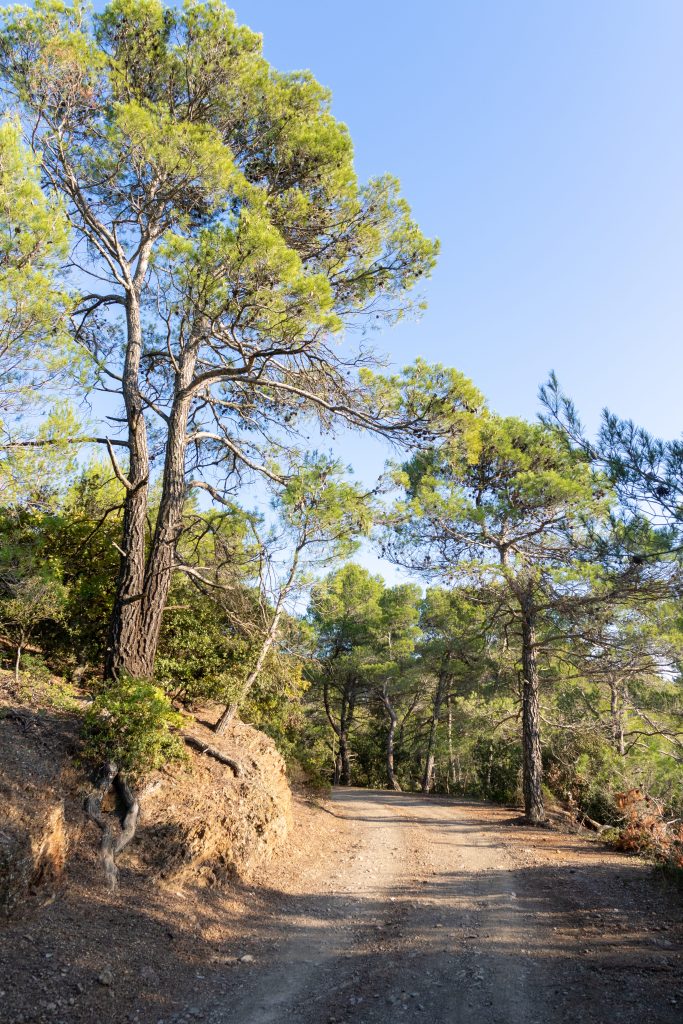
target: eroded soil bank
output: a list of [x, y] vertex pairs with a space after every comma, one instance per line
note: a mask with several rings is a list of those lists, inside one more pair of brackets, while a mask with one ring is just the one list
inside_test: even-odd
[[511, 811], [468, 802], [359, 790], [338, 790], [330, 802], [297, 802], [293, 835], [285, 850], [249, 882], [211, 891], [185, 886], [150, 899], [123, 877], [119, 895], [92, 894], [85, 906], [65, 892], [3, 939], [2, 987], [25, 992], [25, 1009], [2, 1021], [176, 1022], [202, 1020], [215, 1024], [264, 1024], [283, 1020], [311, 1024], [413, 1021], [548, 1024], [565, 1021], [679, 1024], [683, 1011], [683, 940], [681, 894], [663, 884], [646, 864], [565, 832], [519, 828]]

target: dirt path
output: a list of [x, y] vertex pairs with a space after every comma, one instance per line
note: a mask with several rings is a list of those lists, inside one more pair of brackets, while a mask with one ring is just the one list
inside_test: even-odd
[[475, 1024], [679, 1024], [683, 1019], [683, 892], [666, 887], [647, 864], [561, 831], [515, 827], [512, 811], [470, 802], [350, 789], [317, 806], [298, 800], [295, 827], [284, 849], [252, 882], [208, 889], [198, 884], [157, 884], [130, 863], [122, 869], [121, 888], [113, 895], [104, 889], [92, 842], [81, 843], [66, 885], [0, 929], [0, 1024], [336, 1024]]
[[379, 792], [340, 789], [327, 807], [324, 859], [314, 856], [283, 886], [284, 892], [241, 922], [254, 959], [239, 962], [221, 999], [173, 1016], [173, 1022], [201, 1017], [213, 1024], [266, 1024], [287, 1019], [302, 1024], [393, 1022], [399, 1021], [549, 1024], [563, 1021], [680, 1024], [683, 1014], [681, 898], [651, 878], [651, 870], [636, 860], [606, 852], [601, 846], [555, 832], [514, 828], [510, 812], [477, 804]]

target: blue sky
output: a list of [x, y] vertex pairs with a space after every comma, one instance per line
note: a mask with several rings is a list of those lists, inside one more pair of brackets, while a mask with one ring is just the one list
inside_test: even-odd
[[[422, 320], [381, 334], [376, 342], [400, 366], [420, 356], [454, 365], [471, 376], [499, 413], [535, 416], [538, 386], [554, 368], [588, 424], [594, 427], [604, 405], [666, 437], [680, 435], [683, 362], [683, 7], [679, 0], [576, 0], [567, 5], [545, 0], [428, 0], [421, 4], [352, 0], [339, 4], [245, 0], [236, 7], [239, 20], [264, 34], [265, 55], [282, 71], [308, 67], [333, 93], [333, 113], [349, 125], [362, 177], [389, 171], [398, 176], [422, 229], [441, 240], [442, 256], [425, 293], [430, 307]], [[373, 480], [387, 453], [364, 439], [345, 440], [341, 449], [362, 479]], [[396, 577], [388, 567], [364, 556], [366, 563]]]
[[350, 0], [343, 4], [245, 0], [236, 7], [239, 20], [264, 33], [265, 54], [281, 70], [307, 67], [334, 92], [334, 113], [350, 126], [362, 177], [387, 171], [397, 174], [423, 230], [442, 239], [442, 257], [426, 292], [430, 309], [421, 322], [384, 333], [377, 342], [400, 365], [419, 355], [454, 364], [473, 378], [500, 413], [535, 414], [537, 387], [553, 367], [592, 424], [605, 404], [668, 437], [680, 434], [679, 397], [683, 366], [683, 7], [679, 0], [575, 0], [570, 4], [524, 0], [441, 0], [419, 4]]

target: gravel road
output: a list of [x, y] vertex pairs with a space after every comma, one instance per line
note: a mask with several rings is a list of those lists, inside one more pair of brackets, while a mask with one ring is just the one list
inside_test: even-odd
[[336, 791], [316, 821], [325, 835], [322, 856], [311, 856], [303, 869], [293, 864], [290, 882], [272, 899], [267, 914], [263, 906], [240, 922], [251, 953], [231, 971], [231, 983], [218, 1002], [203, 1005], [200, 1016], [211, 1024], [266, 1024], [290, 1020], [302, 1024], [429, 1022], [552, 1024], [565, 1021], [601, 1024], [679, 1024], [683, 1018], [683, 937], [680, 893], [667, 889], [641, 861], [606, 851], [604, 847], [561, 832], [517, 827], [511, 811], [470, 802], [353, 789]]

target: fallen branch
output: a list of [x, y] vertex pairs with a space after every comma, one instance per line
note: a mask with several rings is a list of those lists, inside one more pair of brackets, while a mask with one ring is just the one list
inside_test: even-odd
[[608, 829], [610, 826], [602, 824], [591, 818], [586, 813], [581, 813], [580, 824], [583, 825], [587, 824], [599, 834]]
[[599, 834], [610, 826], [598, 822], [579, 810], [571, 811], [556, 807], [552, 809], [551, 813], [560, 815], [568, 819], [574, 824], [584, 827], [586, 824]]
[[192, 748], [203, 754], [211, 757], [230, 768], [237, 778], [242, 774], [242, 767], [240, 763], [229, 757], [223, 754], [215, 748], [205, 743], [190, 735], [183, 735], [184, 742]]

